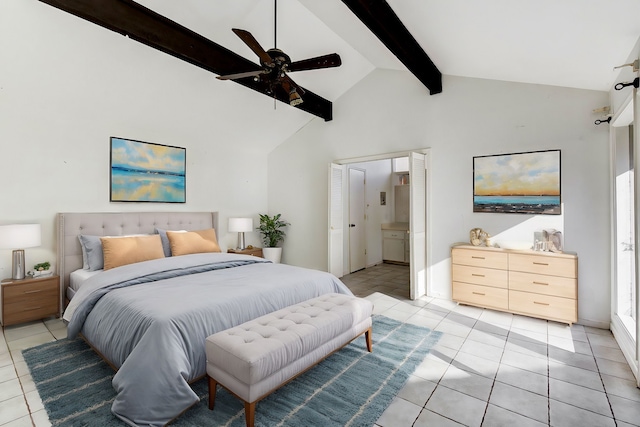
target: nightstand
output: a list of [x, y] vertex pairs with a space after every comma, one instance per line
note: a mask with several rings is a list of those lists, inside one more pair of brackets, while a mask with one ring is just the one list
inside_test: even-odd
[[251, 255], [259, 257], [263, 257], [262, 248], [258, 248], [254, 247], [250, 249], [246, 248], [242, 250], [234, 249], [230, 249], [226, 252], [231, 253], [242, 254], [247, 255]]
[[58, 316], [60, 309], [59, 305], [60, 297], [60, 284], [59, 276], [53, 274], [53, 276], [38, 278], [28, 278], [21, 280], [5, 279], [0, 282], [1, 291], [0, 294], [0, 319], [3, 326], [11, 325], [41, 319], [52, 316]]

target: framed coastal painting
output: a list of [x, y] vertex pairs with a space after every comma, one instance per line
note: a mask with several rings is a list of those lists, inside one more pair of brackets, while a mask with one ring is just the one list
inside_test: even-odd
[[143, 202], [186, 203], [186, 148], [151, 143], [116, 137], [111, 137], [110, 156], [110, 202]]
[[473, 212], [481, 212], [535, 214], [543, 214], [556, 215], [561, 214], [561, 150], [539, 151], [473, 157]]

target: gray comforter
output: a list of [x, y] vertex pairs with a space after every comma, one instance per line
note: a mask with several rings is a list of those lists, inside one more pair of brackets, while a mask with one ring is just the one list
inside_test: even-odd
[[130, 425], [162, 426], [199, 400], [188, 383], [206, 374], [205, 338], [209, 335], [290, 305], [327, 293], [351, 293], [341, 281], [329, 273], [281, 264], [274, 264], [257, 257], [232, 254], [197, 254], [143, 262], [108, 270], [89, 279], [76, 294], [64, 314], [70, 339], [80, 333], [106, 358], [118, 369], [113, 381], [117, 396], [112, 406], [113, 413]]

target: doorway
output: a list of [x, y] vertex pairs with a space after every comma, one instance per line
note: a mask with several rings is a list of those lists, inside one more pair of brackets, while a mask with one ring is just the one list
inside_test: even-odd
[[[329, 166], [329, 209], [330, 217], [328, 234], [329, 238], [329, 271], [340, 278], [351, 272], [349, 233], [344, 233], [340, 230], [350, 229], [349, 212], [349, 168], [366, 169], [365, 223], [366, 245], [366, 268], [382, 263], [382, 235], [381, 224], [393, 222], [391, 211], [394, 205], [393, 200], [391, 159], [402, 157], [408, 158], [409, 166], [409, 175], [408, 182], [411, 182], [409, 224], [407, 239], [410, 273], [409, 295], [412, 300], [427, 294], [430, 274], [430, 241], [428, 237], [429, 223], [428, 225], [429, 192], [427, 187], [430, 169], [429, 164], [428, 148], [414, 151], [393, 153], [337, 161]], [[387, 164], [386, 183], [384, 188], [374, 182], [375, 173], [369, 173], [368, 163]]]
[[640, 310], [637, 299], [640, 278], [638, 251], [640, 225], [637, 214], [640, 210], [640, 177], [635, 170], [640, 162], [640, 154], [637, 148], [639, 134], [637, 124], [640, 120], [640, 113], [638, 109], [638, 96], [635, 90], [622, 108], [613, 116], [610, 129], [611, 140], [613, 211], [612, 234], [613, 234], [612, 247], [613, 259], [611, 301], [611, 329], [636, 378], [636, 383], [640, 385], [639, 363], [640, 355], [640, 325], [638, 321]]

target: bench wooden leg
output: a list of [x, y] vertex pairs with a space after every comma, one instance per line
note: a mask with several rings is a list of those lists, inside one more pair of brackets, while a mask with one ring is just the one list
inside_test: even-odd
[[372, 328], [369, 328], [365, 333], [365, 335], [367, 347], [368, 352], [372, 352]]
[[209, 396], [209, 409], [212, 410], [214, 409], [214, 405], [216, 396], [217, 382], [216, 380], [209, 376], [207, 376], [208, 380]]
[[245, 412], [246, 426], [249, 427], [254, 427], [255, 413], [255, 407], [256, 403], [255, 401], [251, 403], [245, 402]]

